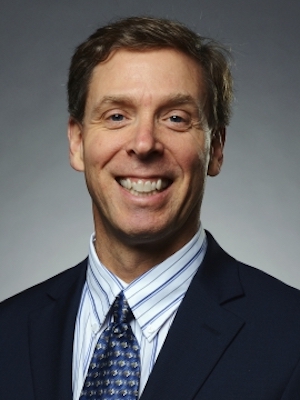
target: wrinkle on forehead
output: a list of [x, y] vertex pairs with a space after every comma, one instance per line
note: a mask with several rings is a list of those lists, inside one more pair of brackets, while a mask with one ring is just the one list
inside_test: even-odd
[[99, 111], [108, 104], [123, 105], [134, 107], [140, 105], [158, 108], [166, 106], [174, 107], [189, 103], [198, 110], [199, 115], [203, 118], [203, 111], [205, 111], [206, 97], [205, 84], [201, 68], [195, 61], [183, 53], [172, 49], [159, 49], [142, 52], [121, 49], [116, 51], [104, 62], [97, 65], [93, 71], [88, 91], [87, 102], [92, 113], [99, 115]]

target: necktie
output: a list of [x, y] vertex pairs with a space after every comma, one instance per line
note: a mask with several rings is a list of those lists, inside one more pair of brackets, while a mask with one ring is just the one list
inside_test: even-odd
[[97, 343], [89, 368], [80, 398], [80, 400], [114, 400], [118, 399], [135, 400], [138, 398], [138, 393], [140, 373], [140, 367], [139, 346], [129, 323], [133, 316], [129, 306], [122, 291], [117, 297], [112, 307], [113, 316], [113, 320], [101, 335]]

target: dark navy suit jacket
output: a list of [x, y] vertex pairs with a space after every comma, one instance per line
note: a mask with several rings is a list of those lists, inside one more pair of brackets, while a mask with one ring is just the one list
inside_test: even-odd
[[[195, 276], [181, 305], [140, 400], [295, 400], [300, 399], [300, 293], [262, 272], [238, 262], [223, 251], [208, 233], [208, 250], [202, 265]], [[0, 304], [0, 400], [72, 400], [72, 352], [75, 321], [85, 277], [87, 264], [86, 260], [76, 266]]]

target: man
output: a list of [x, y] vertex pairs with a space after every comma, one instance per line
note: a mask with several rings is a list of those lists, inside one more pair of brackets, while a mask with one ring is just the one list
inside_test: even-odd
[[[30, 400], [65, 400], [119, 398], [150, 400], [290, 399], [300, 399], [300, 296], [298, 291], [257, 270], [237, 261], [224, 252], [200, 223], [200, 212], [206, 177], [218, 175], [222, 166], [225, 128], [229, 121], [232, 86], [226, 51], [218, 44], [200, 37], [179, 23], [153, 18], [128, 18], [101, 28], [77, 48], [71, 63], [68, 88], [70, 116], [68, 130], [71, 166], [76, 170], [83, 171], [92, 201], [95, 232], [91, 239], [88, 259], [71, 269], [4, 302], [1, 306], [1, 372], [0, 398], [7, 400], [23, 399]], [[122, 321], [117, 320], [119, 314], [126, 315]]]

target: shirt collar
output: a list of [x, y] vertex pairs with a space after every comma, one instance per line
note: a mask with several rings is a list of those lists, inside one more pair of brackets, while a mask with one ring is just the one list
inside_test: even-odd
[[89, 260], [87, 272], [87, 284], [98, 320], [103, 323], [116, 297], [122, 290], [143, 333], [149, 341], [152, 340], [161, 327], [172, 314], [175, 313], [203, 259], [206, 251], [207, 243], [204, 229], [200, 226], [199, 230], [191, 240], [182, 248], [161, 263], [155, 266], [132, 282], [128, 285], [119, 279], [104, 266], [99, 259], [96, 253], [94, 245], [95, 235], [91, 235], [89, 251]]

